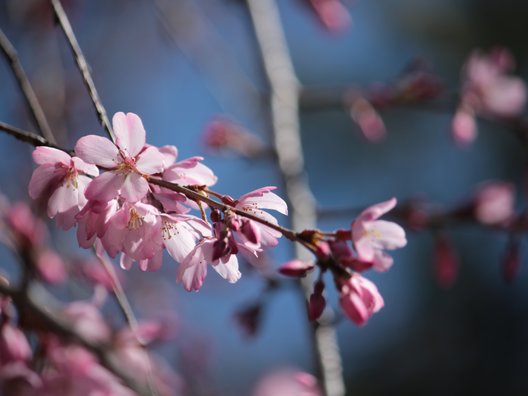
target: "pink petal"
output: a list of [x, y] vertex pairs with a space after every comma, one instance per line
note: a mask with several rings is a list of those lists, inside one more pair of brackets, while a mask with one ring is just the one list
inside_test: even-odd
[[176, 160], [178, 153], [176, 146], [171, 145], [167, 145], [158, 148], [159, 152], [163, 155], [164, 159], [163, 163], [164, 167], [165, 168], [166, 168], [172, 165]]
[[182, 263], [195, 247], [196, 245], [196, 241], [194, 236], [186, 226], [184, 222], [174, 222], [170, 223], [166, 223], [167, 230], [164, 234], [164, 244], [170, 256], [178, 263]]
[[129, 173], [126, 177], [122, 186], [121, 187], [121, 194], [128, 202], [133, 203], [138, 201], [142, 199], [147, 193], [149, 188], [148, 183], [142, 176], [136, 173]]
[[143, 173], [148, 175], [163, 172], [164, 157], [157, 148], [153, 147], [149, 147], [139, 155], [136, 161], [136, 166], [139, 171]]
[[125, 114], [121, 112], [117, 112], [114, 116], [112, 121], [115, 134], [117, 138], [117, 145], [131, 157], [135, 157], [144, 148], [146, 141], [146, 133], [141, 120], [135, 113], [129, 113]]
[[397, 203], [396, 197], [394, 197], [386, 201], [373, 205], [366, 209], [360, 214], [356, 220], [358, 222], [363, 222], [375, 220], [395, 207]]
[[236, 255], [230, 255], [229, 259], [224, 262], [220, 261], [219, 263], [213, 265], [213, 268], [216, 272], [230, 283], [235, 283], [241, 278], [241, 274], [239, 270], [238, 261]]
[[368, 232], [368, 236], [372, 244], [375, 249], [385, 249], [392, 250], [406, 246], [407, 240], [406, 242], [405, 232], [402, 227], [395, 223], [389, 221], [377, 220], [365, 226]]
[[242, 207], [246, 206], [251, 207], [256, 207], [262, 209], [270, 209], [275, 210], [287, 216], [288, 210], [286, 202], [276, 194], [271, 192], [273, 190], [277, 188], [273, 186], [268, 186], [253, 191], [246, 194], [239, 198], [239, 202], [236, 207]]
[[456, 144], [462, 146], [466, 146], [473, 142], [476, 138], [477, 134], [477, 127], [475, 117], [473, 113], [467, 110], [462, 108], [457, 111], [453, 119], [451, 128], [452, 136]]
[[121, 160], [118, 148], [108, 139], [100, 136], [92, 135], [88, 135], [79, 139], [75, 147], [75, 151], [76, 155], [89, 164], [93, 164], [110, 169], [115, 168]]
[[77, 208], [78, 202], [78, 191], [74, 188], [66, 183], [64, 183], [58, 188], [57, 188], [50, 198], [48, 204], [48, 215], [51, 219], [58, 213], [62, 213], [67, 211], [74, 207]]
[[28, 187], [29, 196], [33, 199], [38, 199], [44, 193], [52, 193], [48, 190], [52, 190], [58, 186], [65, 174], [65, 170], [54, 166], [53, 164], [46, 164], [38, 167], [34, 170]]
[[288, 276], [297, 277], [302, 277], [306, 275], [310, 271], [314, 269], [315, 265], [313, 262], [304, 261], [296, 259], [284, 263], [279, 269], [279, 272], [284, 275]]
[[204, 257], [201, 245], [197, 245], [184, 261], [179, 267], [177, 273], [177, 281], [183, 283], [184, 287], [187, 291], [198, 290], [200, 289], [207, 274], [207, 262]]
[[83, 161], [81, 158], [77, 157], [72, 157], [72, 159], [75, 169], [87, 175], [95, 177], [99, 175], [99, 170], [95, 165], [89, 164]]
[[71, 158], [70, 155], [65, 152], [64, 151], [49, 147], [40, 146], [40, 147], [35, 148], [32, 154], [33, 159], [38, 165], [51, 164], [61, 163], [65, 165], [69, 166]]
[[107, 202], [116, 197], [120, 188], [125, 184], [126, 175], [114, 172], [105, 172], [94, 179], [88, 186], [85, 192], [86, 199], [98, 201]]

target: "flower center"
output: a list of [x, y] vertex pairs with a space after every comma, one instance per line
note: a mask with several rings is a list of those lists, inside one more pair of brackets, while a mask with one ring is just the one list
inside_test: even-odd
[[130, 211], [130, 218], [128, 224], [128, 229], [132, 230], [136, 230], [140, 228], [143, 225], [144, 221], [144, 217], [139, 215], [139, 214], [135, 208], [131, 208]]
[[68, 188], [72, 187], [73, 189], [77, 189], [78, 187], [78, 182], [77, 177], [78, 173], [74, 167], [71, 167], [67, 170], [65, 178], [66, 186]]

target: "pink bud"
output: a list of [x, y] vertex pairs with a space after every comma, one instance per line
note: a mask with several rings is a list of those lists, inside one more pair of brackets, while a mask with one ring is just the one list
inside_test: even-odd
[[385, 138], [386, 132], [385, 126], [380, 116], [370, 102], [363, 98], [359, 98], [353, 102], [350, 112], [351, 118], [357, 123], [366, 139], [373, 143], [377, 143]]
[[518, 274], [520, 266], [519, 251], [519, 244], [516, 240], [512, 240], [509, 245], [506, 252], [505, 256], [503, 259], [501, 267], [503, 278], [508, 282], [512, 282]]
[[313, 262], [309, 262], [296, 259], [294, 259], [283, 264], [278, 270], [282, 275], [294, 277], [304, 277], [309, 272], [314, 269], [315, 266]]
[[339, 32], [349, 27], [351, 20], [350, 14], [344, 5], [338, 0], [310, 0], [314, 9], [322, 24], [331, 32]]
[[0, 329], [0, 363], [6, 363], [16, 361], [26, 361], [30, 359], [32, 354], [31, 348], [25, 334], [19, 329], [8, 323], [4, 323]]
[[340, 279], [340, 305], [346, 315], [355, 323], [360, 326], [364, 325], [372, 315], [380, 310], [384, 305], [384, 301], [375, 284], [355, 272], [348, 280]]
[[324, 310], [326, 305], [326, 301], [323, 295], [324, 288], [325, 286], [322, 280], [320, 280], [315, 283], [313, 292], [310, 297], [308, 304], [308, 314], [309, 320], [313, 321], [318, 319], [322, 314]]
[[477, 133], [477, 128], [474, 114], [470, 109], [462, 108], [457, 111], [452, 122], [452, 135], [455, 143], [461, 146], [466, 146], [470, 144], [475, 140]]
[[452, 248], [445, 235], [437, 235], [435, 242], [434, 271], [437, 283], [442, 287], [448, 288], [452, 286], [456, 280], [458, 273], [458, 260]]
[[242, 226], [240, 230], [245, 237], [251, 242], [255, 244], [260, 244], [261, 234], [259, 227], [252, 221], [245, 219], [243, 220], [242, 221]]

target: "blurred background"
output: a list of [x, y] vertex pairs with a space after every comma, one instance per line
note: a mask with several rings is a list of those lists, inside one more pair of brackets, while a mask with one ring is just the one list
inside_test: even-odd
[[[222, 116], [237, 123], [268, 144], [270, 140], [267, 85], [250, 18], [243, 0], [122, 0], [100, 1], [63, 0], [64, 5], [92, 71], [97, 88], [109, 115], [121, 111], [140, 114], [147, 131], [147, 142], [156, 145], [177, 145], [180, 159], [200, 154], [220, 179], [215, 189], [235, 197], [265, 185], [281, 185], [277, 169], [271, 158], [249, 158], [215, 153], [204, 144], [203, 134], [214, 117]], [[523, 265], [512, 283], [502, 280], [500, 266], [507, 249], [507, 234], [475, 226], [455, 226], [446, 230], [460, 263], [458, 279], [450, 289], [438, 286], [433, 273], [434, 249], [431, 233], [409, 231], [408, 246], [394, 254], [396, 264], [387, 274], [366, 273], [378, 285], [387, 305], [361, 329], [344, 319], [337, 326], [349, 395], [437, 395], [496, 394], [523, 395], [528, 393], [528, 341], [528, 271]], [[470, 147], [456, 147], [449, 133], [455, 104], [441, 112], [417, 106], [392, 108], [380, 112], [388, 131], [385, 140], [374, 144], [365, 139], [340, 102], [301, 109], [302, 139], [310, 185], [321, 209], [362, 208], [395, 196], [401, 201], [419, 196], [447, 208], [469, 197], [481, 181], [506, 180], [517, 186], [517, 209], [524, 209], [526, 150], [506, 127], [481, 121], [477, 140]], [[350, 26], [335, 32], [321, 23], [308, 0], [280, 0], [280, 12], [297, 75], [305, 88], [339, 91], [347, 87], [368, 87], [393, 80], [413, 59], [422, 59], [450, 92], [459, 89], [461, 68], [472, 50], [503, 46], [511, 50], [516, 60], [516, 74], [526, 78], [528, 69], [525, 39], [528, 4], [519, 1], [461, 0], [357, 0], [343, 3], [352, 16]], [[284, 287], [266, 297], [257, 334], [248, 338], [236, 323], [235, 312], [257, 301], [266, 283], [248, 267], [242, 269], [243, 279], [231, 286], [211, 271], [199, 293], [187, 293], [175, 281], [175, 264], [167, 257], [161, 270], [155, 273], [128, 272], [122, 277], [138, 318], [176, 317], [176, 338], [159, 346], [159, 352], [187, 379], [196, 381], [195, 395], [248, 395], [260, 377], [279, 366], [314, 372], [305, 308], [294, 288]], [[15, 46], [61, 145], [71, 147], [84, 134], [103, 134], [61, 31], [55, 26], [47, 0], [5, 0], [0, 3], [0, 26]], [[26, 187], [32, 172], [31, 147], [0, 133], [0, 191], [11, 200], [29, 200]], [[35, 130], [9, 67], [3, 60], [0, 64], [0, 120], [30, 130]], [[55, 247], [67, 257], [81, 257], [74, 233], [50, 229]], [[319, 226], [324, 230], [349, 227], [353, 216], [321, 216]], [[278, 264], [292, 257], [290, 243], [284, 240], [270, 257]], [[6, 250], [0, 250], [3, 272], [12, 271], [12, 259]], [[84, 290], [68, 290], [69, 298], [89, 298]], [[337, 306], [337, 295], [331, 293], [327, 300]], [[521, 241], [520, 263], [527, 260]]]

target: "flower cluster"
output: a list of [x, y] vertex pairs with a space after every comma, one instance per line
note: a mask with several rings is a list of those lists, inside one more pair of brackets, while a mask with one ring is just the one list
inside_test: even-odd
[[[121, 267], [128, 269], [136, 262], [142, 270], [156, 270], [161, 266], [163, 249], [179, 264], [177, 276], [187, 290], [197, 290], [202, 286], [209, 264], [228, 282], [236, 282], [240, 277], [236, 253], [241, 253], [252, 262], [257, 262], [264, 247], [276, 245], [281, 233], [256, 221], [240, 216], [237, 212], [247, 213], [270, 224], [277, 224], [275, 218], [262, 209], [272, 209], [287, 215], [286, 203], [273, 192], [274, 187], [261, 188], [236, 199], [226, 196], [221, 197], [223, 210], [211, 210], [211, 222], [205, 218], [204, 204], [198, 199], [191, 199], [182, 193], [151, 183], [154, 179], [187, 188], [204, 196], [208, 196], [208, 187], [216, 183], [217, 179], [213, 172], [200, 162], [204, 159], [198, 156], [179, 161], [176, 146], [156, 147], [146, 144], [146, 134], [141, 119], [135, 114], [116, 113], [112, 120], [116, 138], [115, 143], [104, 137], [93, 135], [84, 136], [77, 141], [73, 155], [50, 147], [37, 147], [32, 155], [38, 166], [34, 172], [29, 185], [29, 193], [32, 198], [46, 201], [48, 216], [54, 218], [62, 228], [69, 229], [76, 225], [78, 243], [83, 248], [102, 247], [111, 258], [119, 256]], [[201, 219], [189, 213], [193, 208], [202, 212]]]
[[[363, 211], [353, 222], [350, 230], [339, 230], [328, 239], [316, 232], [311, 237], [312, 241], [317, 245], [318, 253], [317, 265], [322, 269], [331, 271], [340, 296], [339, 301], [342, 308], [346, 315], [358, 325], [363, 325], [376, 312], [384, 306], [384, 301], [377, 288], [372, 282], [363, 277], [360, 273], [371, 268], [380, 272], [385, 272], [393, 265], [393, 259], [385, 251], [400, 248], [406, 245], [406, 238], [404, 230], [395, 223], [378, 219], [384, 214], [394, 208], [397, 202], [395, 198], [372, 206]], [[311, 319], [317, 319], [322, 313], [326, 304], [323, 294], [325, 285], [321, 276], [316, 282], [308, 303], [308, 312]], [[314, 264], [294, 260], [283, 265], [279, 271], [285, 275], [294, 276], [303, 276], [314, 268]]]
[[460, 103], [452, 123], [452, 131], [455, 141], [460, 144], [469, 144], [475, 139], [477, 131], [475, 115], [503, 119], [511, 119], [520, 115], [525, 105], [527, 93], [525, 84], [521, 78], [506, 74], [514, 69], [514, 61], [512, 56], [506, 49], [498, 48], [484, 55], [478, 51], [473, 52], [463, 68], [463, 84]]

